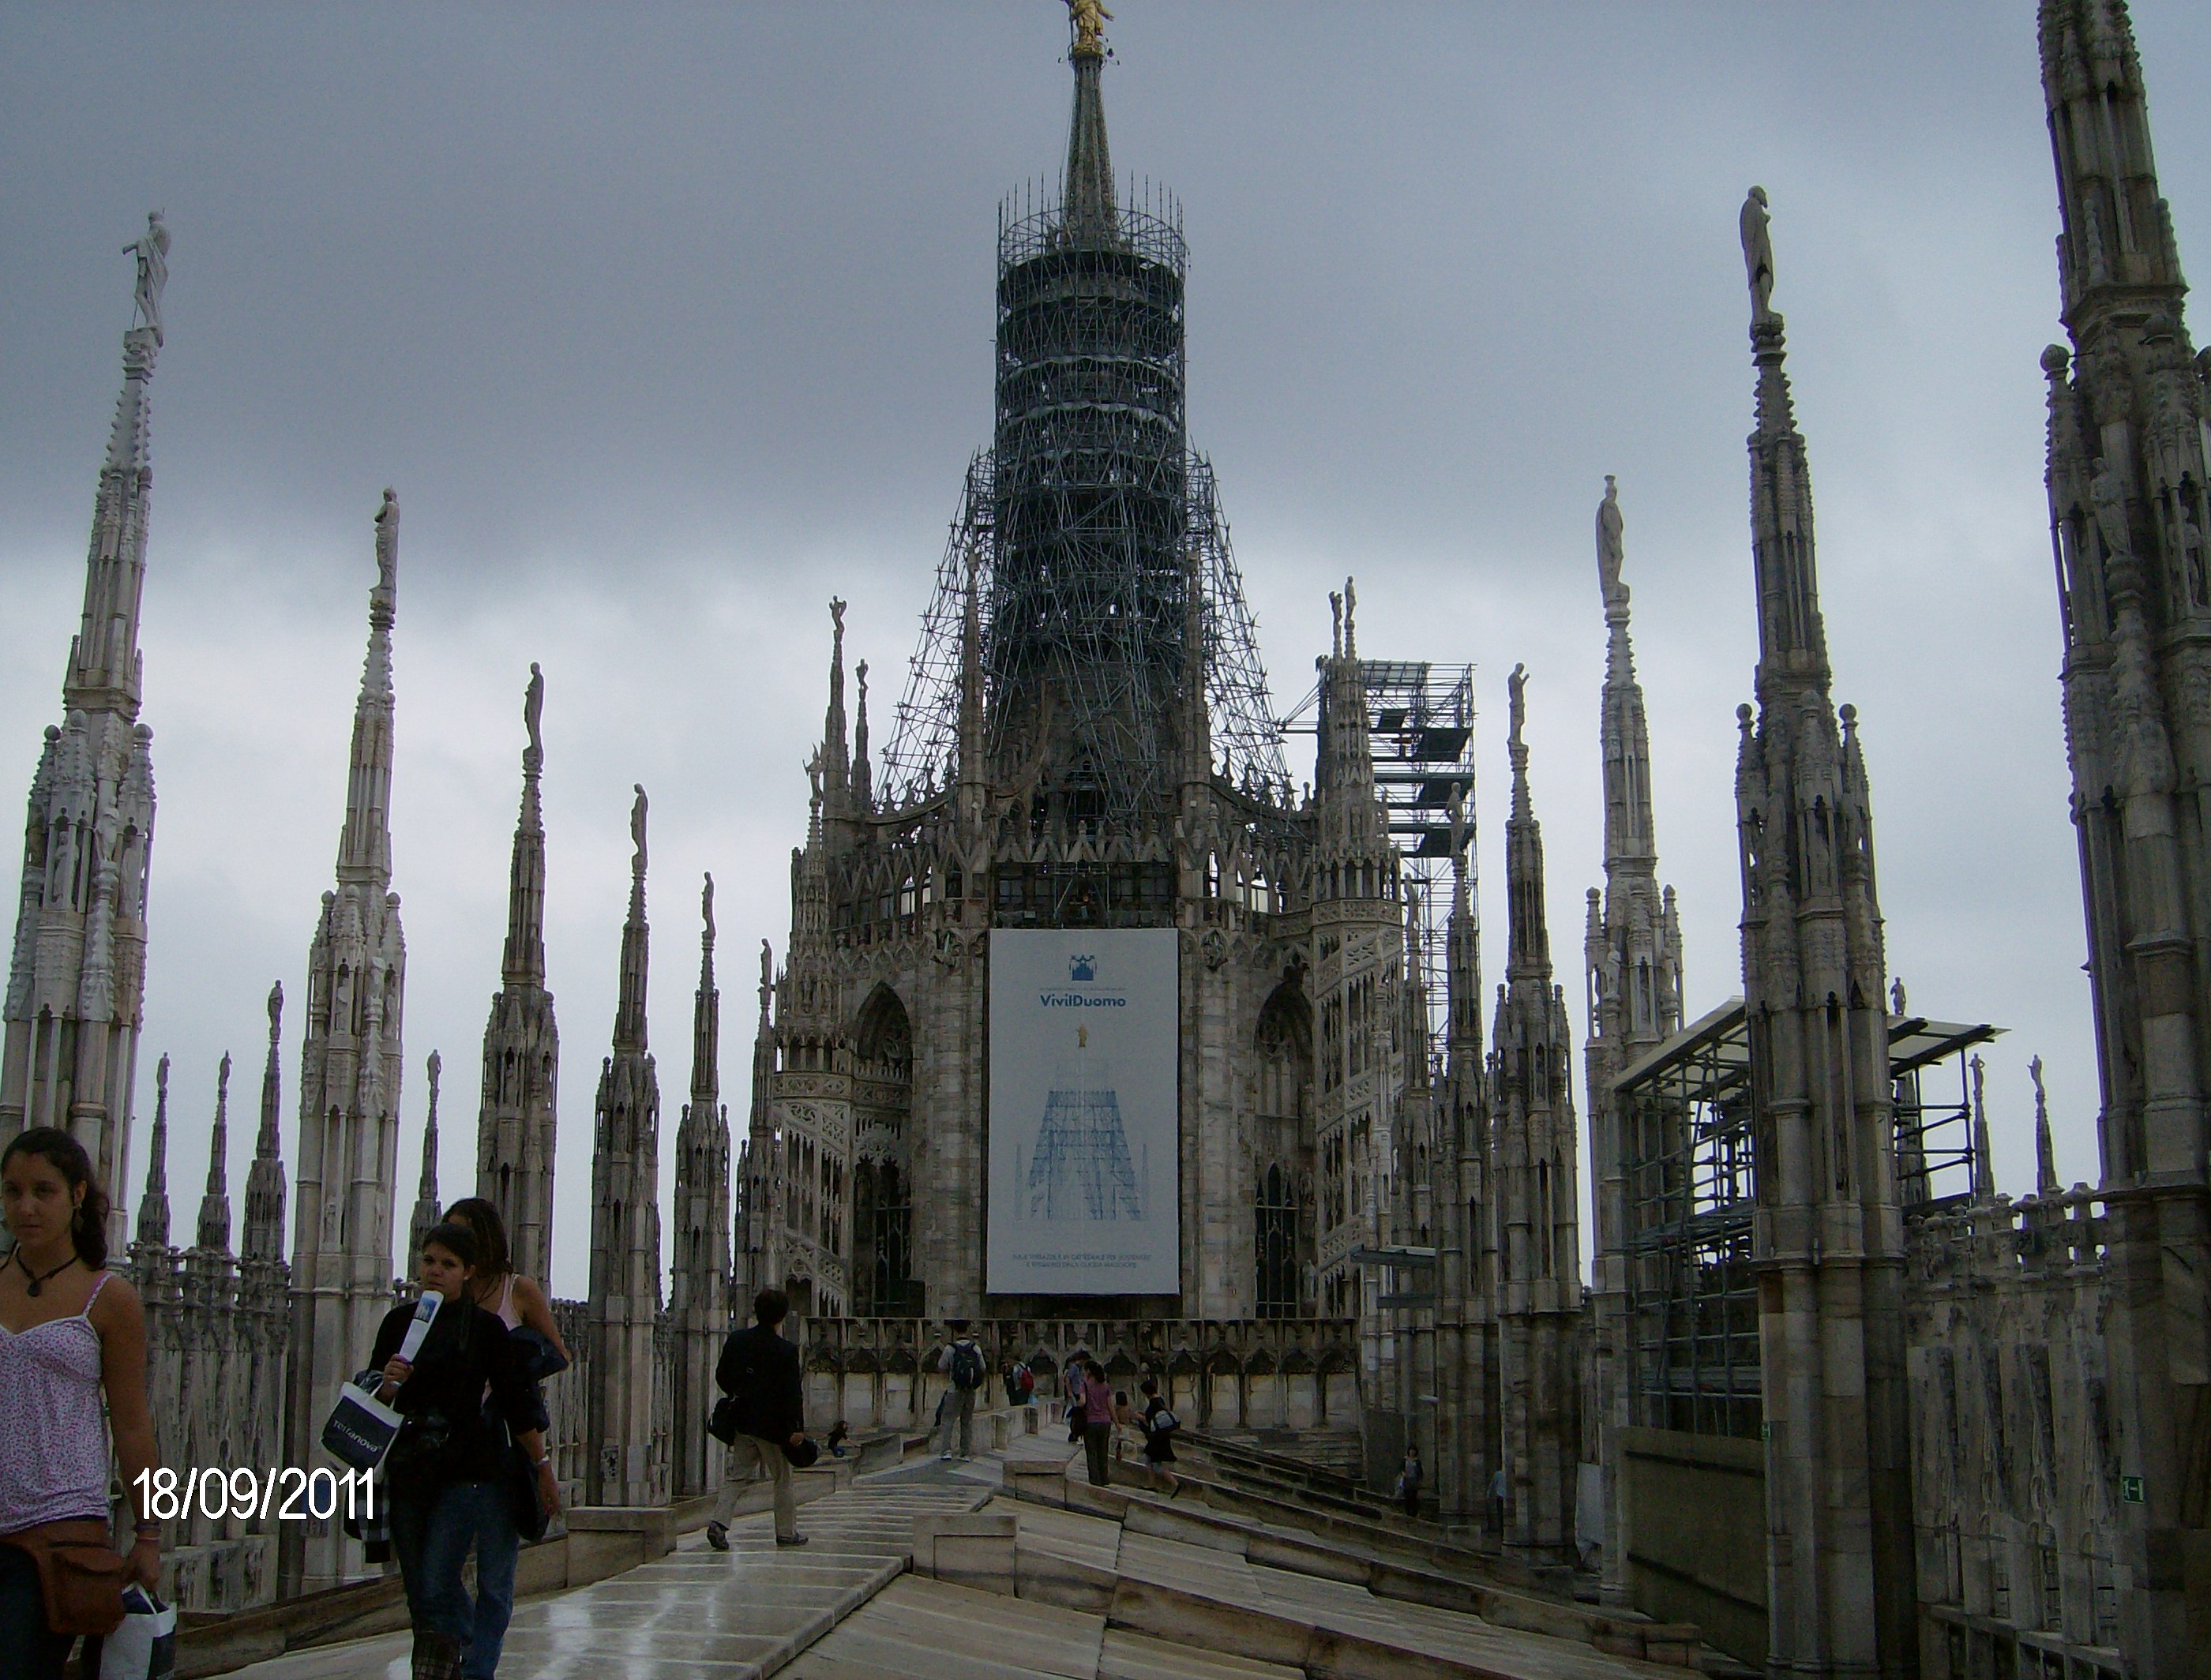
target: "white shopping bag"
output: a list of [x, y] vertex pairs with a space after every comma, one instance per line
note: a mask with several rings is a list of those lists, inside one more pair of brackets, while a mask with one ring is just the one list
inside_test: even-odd
[[176, 1611], [134, 1583], [122, 1594], [125, 1614], [120, 1625], [102, 1641], [98, 1680], [174, 1680]]
[[[357, 1470], [373, 1469], [379, 1464], [396, 1437], [403, 1420], [400, 1413], [375, 1397], [381, 1375], [371, 1371], [344, 1385], [321, 1434], [321, 1443], [334, 1457]], [[443, 1301], [439, 1292], [425, 1290], [419, 1300], [414, 1319], [408, 1326], [397, 1357], [412, 1364]]]

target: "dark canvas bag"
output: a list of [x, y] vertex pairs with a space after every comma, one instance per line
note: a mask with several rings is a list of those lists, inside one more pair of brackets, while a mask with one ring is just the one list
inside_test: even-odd
[[114, 1631], [124, 1617], [123, 1593], [128, 1561], [114, 1550], [108, 1523], [105, 1520], [86, 1519], [50, 1522], [8, 1536], [7, 1543], [25, 1550], [38, 1568], [48, 1629], [58, 1635], [105, 1635]]

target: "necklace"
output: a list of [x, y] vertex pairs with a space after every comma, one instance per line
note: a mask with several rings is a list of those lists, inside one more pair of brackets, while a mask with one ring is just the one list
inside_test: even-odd
[[59, 1265], [43, 1273], [33, 1273], [22, 1255], [19, 1243], [11, 1251], [11, 1256], [27, 1279], [27, 1294], [34, 1298], [40, 1295], [44, 1283], [51, 1279], [74, 1262], [77, 1257], [72, 1253]]

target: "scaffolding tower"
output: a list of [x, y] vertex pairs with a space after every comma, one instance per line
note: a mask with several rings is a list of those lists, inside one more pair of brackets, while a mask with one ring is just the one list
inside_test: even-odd
[[[1428, 1056], [1432, 1080], [1440, 1082], [1448, 1017], [1448, 925], [1451, 905], [1454, 855], [1463, 856], [1469, 879], [1469, 905], [1477, 917], [1474, 738], [1475, 716], [1472, 665], [1365, 659], [1360, 664], [1375, 782], [1387, 814], [1388, 830], [1398, 854], [1428, 1015]], [[1318, 735], [1322, 690], [1318, 682], [1279, 727], [1284, 734]]]
[[1185, 698], [1194, 674], [1203, 684], [1215, 762], [1230, 781], [1287, 796], [1289, 782], [1257, 642], [1209, 462], [1188, 448], [1184, 408], [1184, 281], [1188, 256], [1172, 196], [1131, 183], [1127, 201], [1102, 213], [1034, 188], [1001, 204], [998, 240], [996, 418], [992, 447], [972, 459], [883, 761], [880, 786], [895, 807], [930, 797], [949, 780], [957, 755], [962, 650], [972, 594], [984, 691], [985, 775], [996, 788], [1026, 790], [1039, 819], [1126, 824], [1170, 819], [1196, 721]]

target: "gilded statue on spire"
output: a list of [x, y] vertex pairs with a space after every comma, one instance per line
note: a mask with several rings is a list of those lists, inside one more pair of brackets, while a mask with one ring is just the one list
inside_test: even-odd
[[1099, 0], [1066, 0], [1074, 39], [1070, 51], [1077, 55], [1102, 56], [1105, 47], [1103, 25], [1114, 18]]

